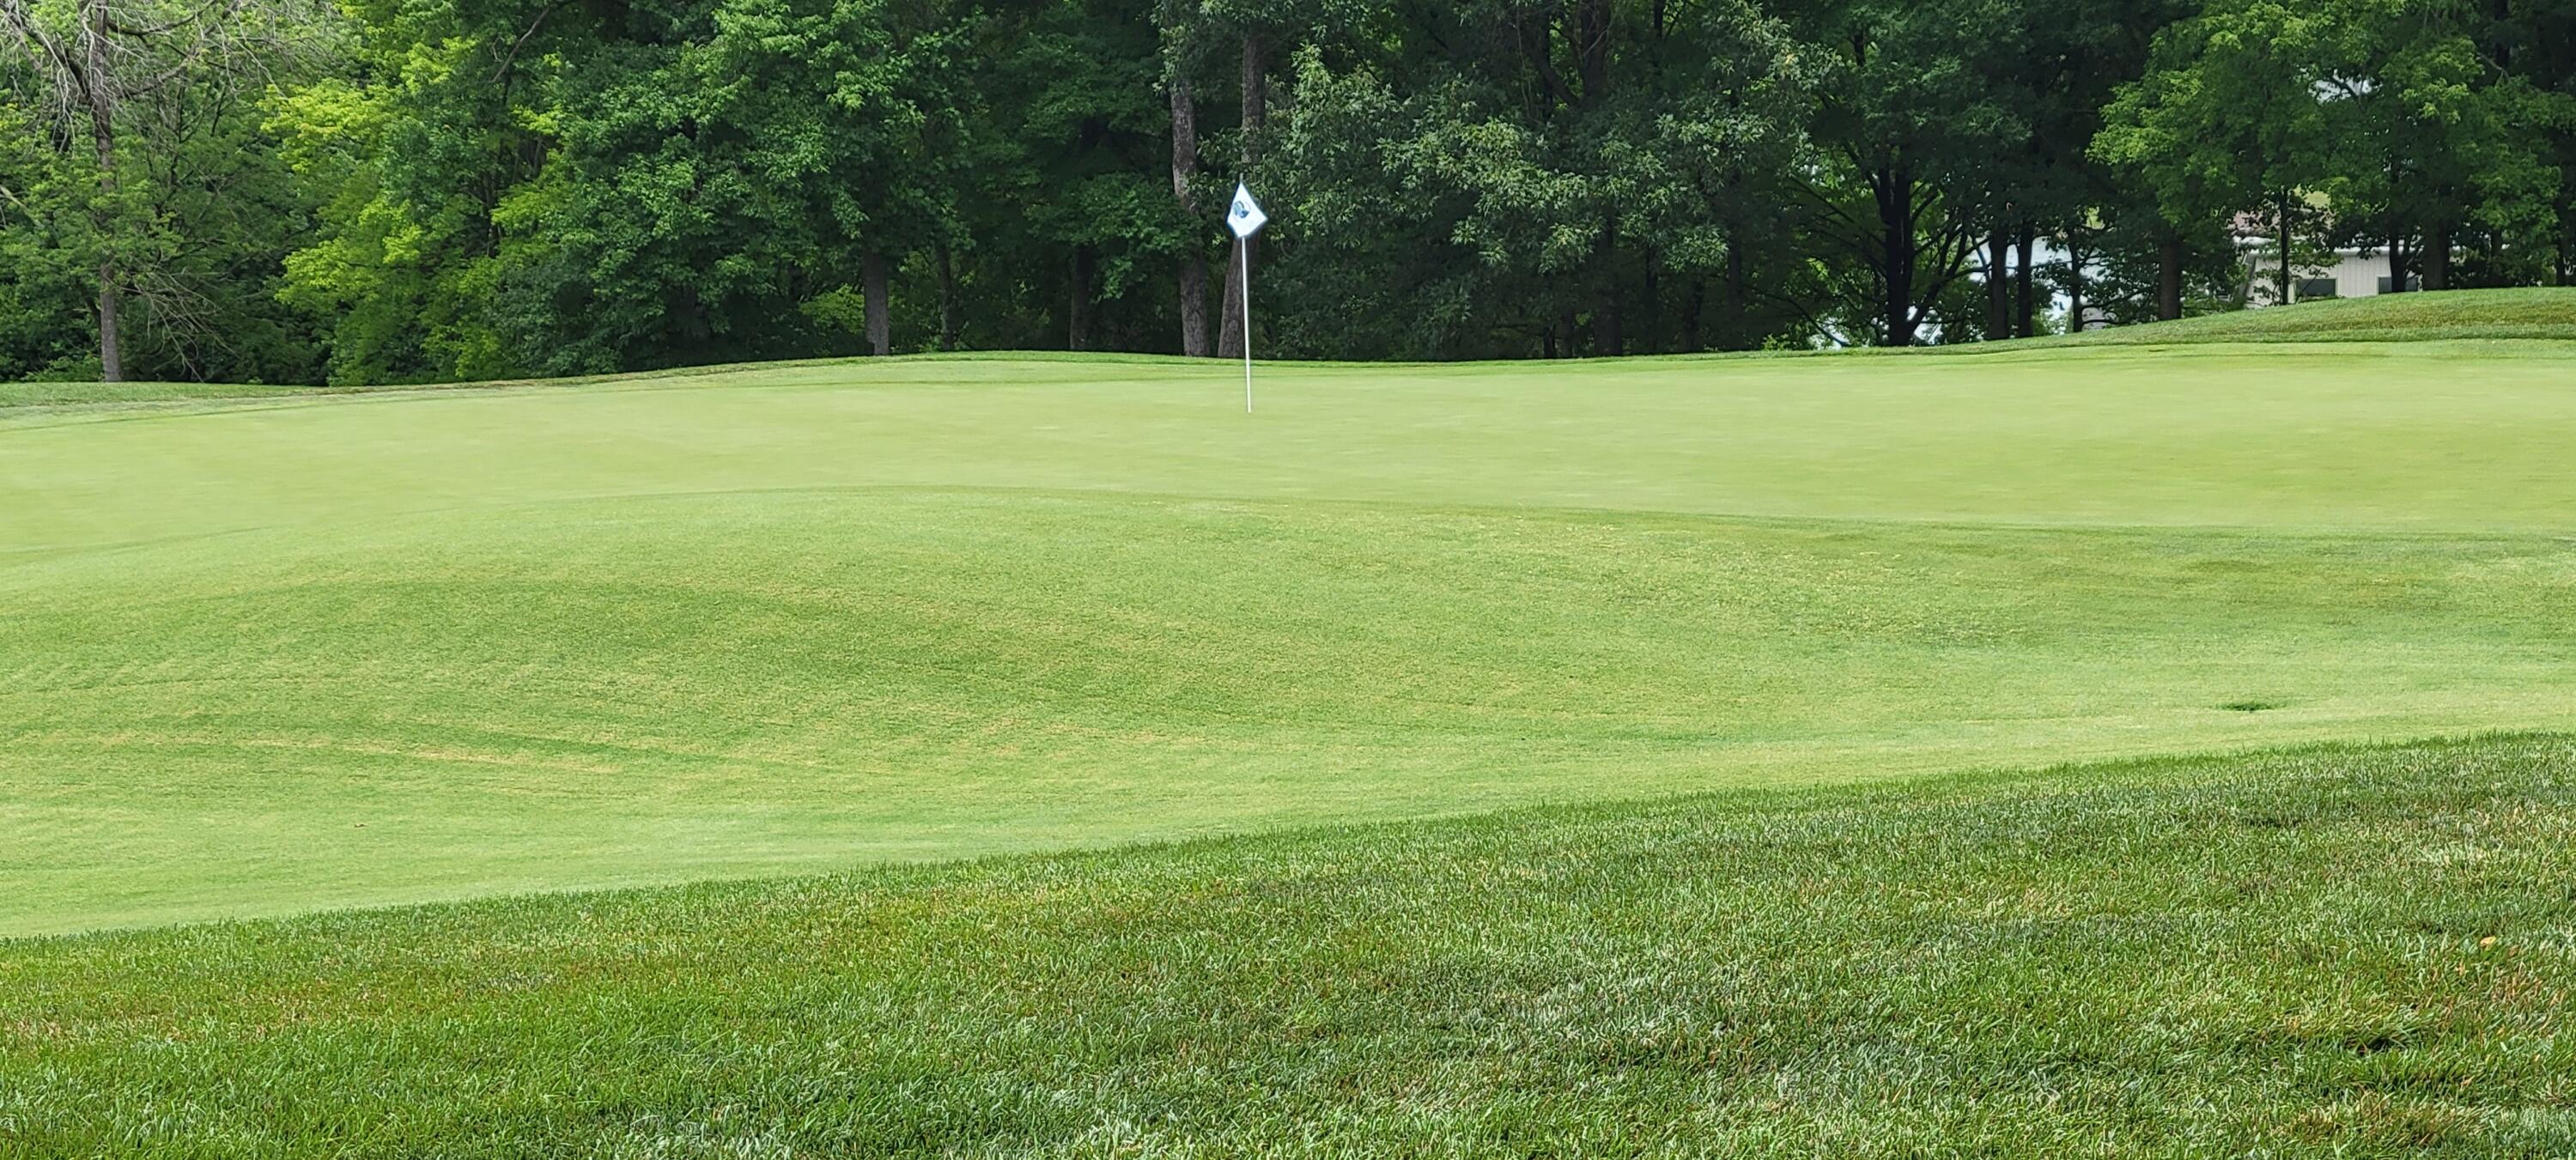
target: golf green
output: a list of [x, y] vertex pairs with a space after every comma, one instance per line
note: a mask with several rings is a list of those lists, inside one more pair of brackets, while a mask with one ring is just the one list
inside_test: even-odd
[[1225, 364], [1137, 359], [930, 359], [744, 370], [571, 386], [21, 406], [0, 419], [0, 936], [591, 886], [742, 876], [1770, 783], [1852, 780], [2107, 756], [2576, 725], [2576, 344], [2503, 342], [2008, 350], [2000, 353], [1417, 367], [1265, 367], [1254, 415]]

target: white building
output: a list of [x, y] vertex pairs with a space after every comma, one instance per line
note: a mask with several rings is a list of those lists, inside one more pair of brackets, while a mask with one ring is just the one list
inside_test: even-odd
[[[2343, 249], [2334, 251], [2334, 262], [2328, 265], [2293, 264], [2290, 301], [2367, 297], [2394, 291], [2386, 252]], [[2277, 252], [2271, 239], [2249, 240], [2242, 244], [2248, 267], [2247, 306], [2258, 307], [2275, 304], [2277, 285]], [[2419, 277], [2410, 273], [2405, 289], [2420, 289]]]

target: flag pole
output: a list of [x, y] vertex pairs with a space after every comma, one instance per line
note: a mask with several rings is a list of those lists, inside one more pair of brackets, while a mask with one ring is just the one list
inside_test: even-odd
[[1247, 414], [1253, 413], [1253, 364], [1252, 360], [1249, 303], [1249, 268], [1248, 263], [1249, 237], [1238, 240], [1238, 250], [1240, 258], [1243, 331], [1243, 345], [1245, 364], [1245, 405]]
[[1241, 290], [1242, 334], [1245, 382], [1245, 407], [1247, 415], [1253, 412], [1253, 364], [1251, 341], [1249, 275], [1249, 241], [1268, 220], [1246, 186], [1239, 182], [1227, 216], [1227, 224], [1237, 239]]

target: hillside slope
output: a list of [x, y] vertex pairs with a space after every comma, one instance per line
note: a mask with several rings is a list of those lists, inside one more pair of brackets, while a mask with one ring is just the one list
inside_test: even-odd
[[2300, 303], [2284, 307], [2229, 312], [2160, 323], [2109, 328], [2048, 341], [2072, 345], [2112, 345], [2271, 342], [2413, 342], [2473, 340], [2576, 340], [2576, 286], [2395, 294]]

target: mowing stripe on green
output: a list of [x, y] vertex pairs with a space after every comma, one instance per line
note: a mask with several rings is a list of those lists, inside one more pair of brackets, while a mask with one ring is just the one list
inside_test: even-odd
[[1250, 419], [1223, 367], [1158, 360], [937, 360], [736, 370], [584, 386], [13, 412], [0, 431], [0, 935], [539, 890], [676, 881], [1705, 789], [2331, 739], [2576, 725], [2576, 471], [2576, 396], [2563, 346], [2366, 344], [1466, 367], [1276, 367]]

